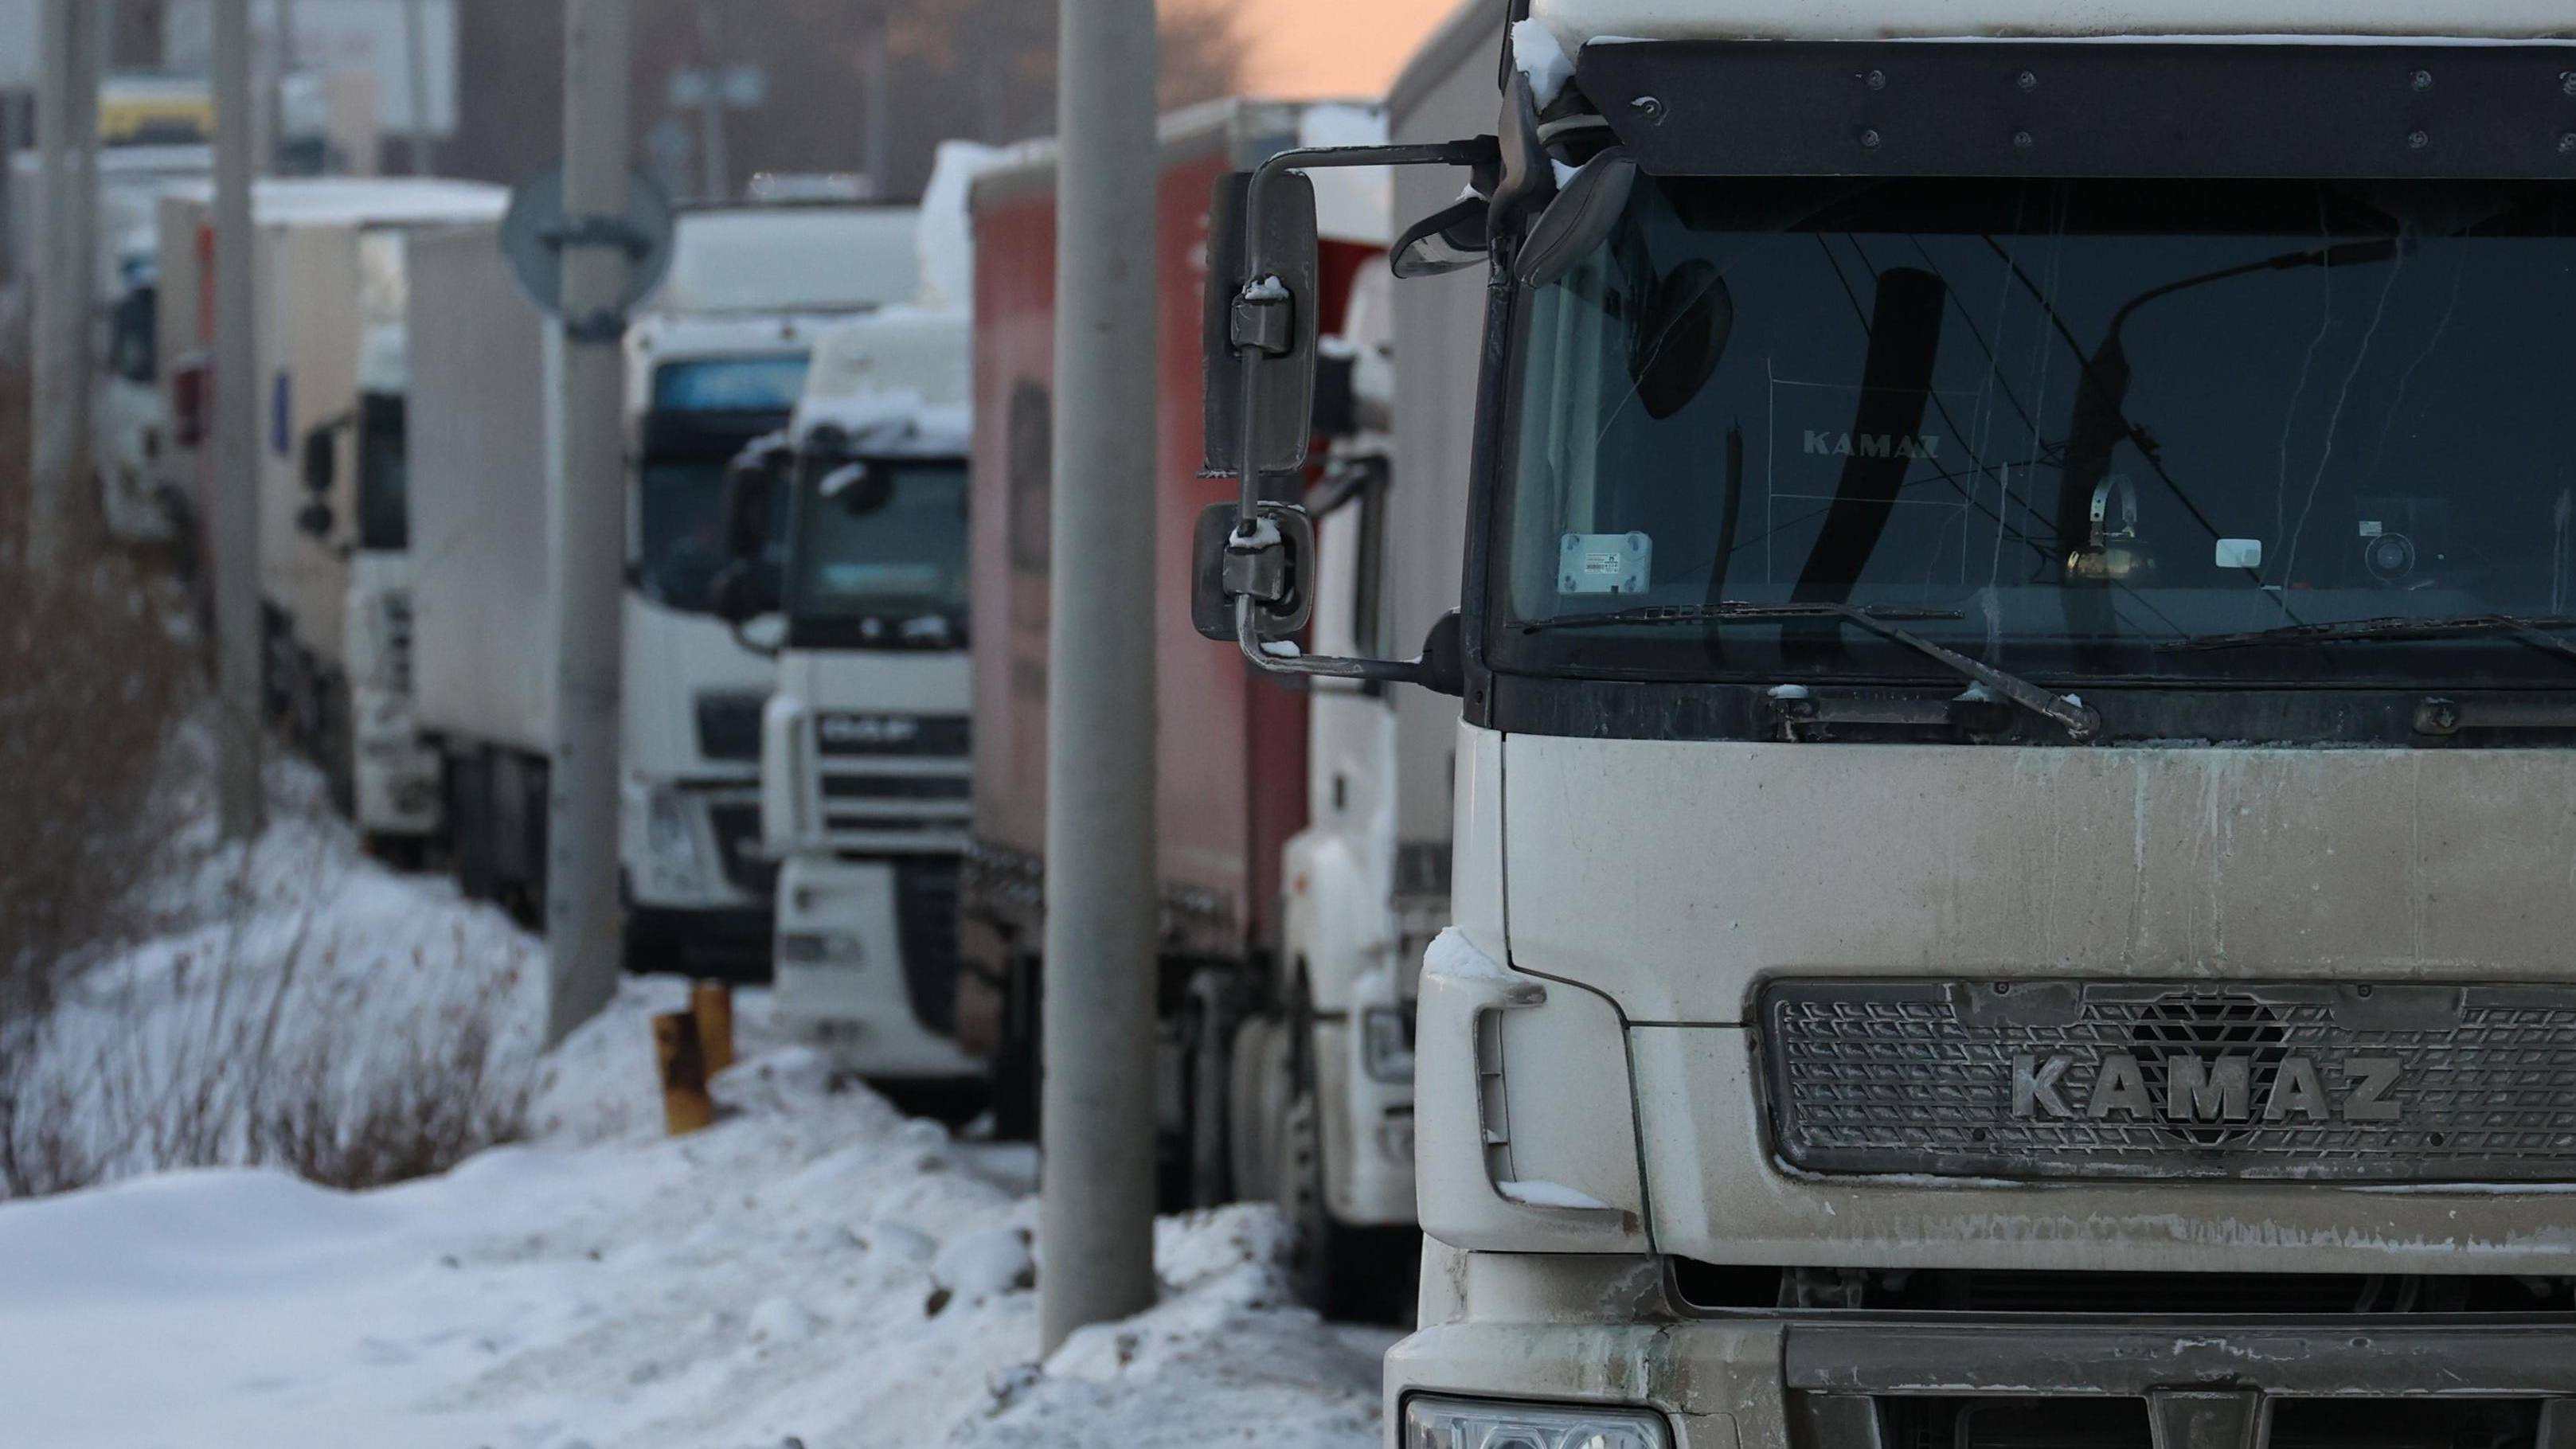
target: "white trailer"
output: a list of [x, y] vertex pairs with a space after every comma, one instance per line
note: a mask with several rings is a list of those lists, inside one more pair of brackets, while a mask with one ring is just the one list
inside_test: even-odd
[[[174, 183], [201, 181], [211, 174], [211, 150], [201, 145], [107, 147], [100, 152], [99, 200], [101, 252], [94, 299], [106, 319], [92, 423], [97, 508], [109, 539], [127, 543], [168, 543], [176, 533], [172, 500], [163, 492], [162, 453], [167, 441], [168, 417], [159, 378], [158, 289], [161, 261], [157, 237], [160, 192]], [[9, 158], [10, 251], [23, 282], [29, 277], [46, 213], [40, 153], [26, 150]]]
[[547, 769], [555, 743], [548, 623], [552, 611], [549, 500], [552, 490], [553, 346], [543, 319], [511, 281], [492, 226], [416, 238], [410, 247], [410, 390], [413, 559], [413, 664], [419, 725], [439, 760], [446, 852], [467, 895], [509, 903], [531, 921], [539, 919], [544, 879]]
[[[275, 725], [331, 774], [336, 798], [364, 832], [386, 848], [411, 852], [427, 841], [439, 821], [435, 761], [417, 740], [410, 716], [408, 502], [406, 496], [407, 244], [415, 234], [496, 221], [507, 200], [499, 188], [449, 181], [264, 180], [255, 188], [258, 375], [263, 417], [259, 489], [266, 707]], [[211, 344], [211, 186], [188, 182], [167, 190], [162, 205], [162, 335], [195, 337], [199, 353], [177, 364], [176, 447], [167, 451], [186, 475], [195, 518], [210, 491], [202, 432], [188, 422], [207, 395], [203, 349]], [[171, 285], [172, 259], [187, 282]]]

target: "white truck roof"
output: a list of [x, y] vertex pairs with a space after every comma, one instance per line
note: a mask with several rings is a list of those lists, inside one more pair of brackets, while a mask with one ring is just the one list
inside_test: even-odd
[[1588, 41], [1607, 38], [1757, 38], [1799, 40], [1874, 40], [1908, 38], [2091, 38], [2130, 35], [2165, 37], [2328, 36], [2532, 41], [2576, 39], [2576, 7], [2563, 0], [1532, 0], [1531, 16], [1551, 29], [1569, 54]]
[[[497, 221], [507, 208], [509, 193], [501, 188], [474, 182], [424, 178], [279, 178], [256, 181], [252, 192], [255, 225], [396, 225]], [[215, 187], [210, 177], [174, 181], [165, 193], [202, 205], [212, 206]]]
[[816, 340], [806, 388], [791, 425], [791, 436], [800, 441], [821, 425], [839, 426], [866, 452], [962, 457], [971, 444], [971, 318], [963, 311], [897, 307], [838, 324]]
[[914, 251], [917, 209], [909, 206], [750, 206], [690, 211], [679, 216], [671, 275], [646, 305], [649, 310], [687, 313], [850, 312], [911, 299], [918, 285], [919, 265]]

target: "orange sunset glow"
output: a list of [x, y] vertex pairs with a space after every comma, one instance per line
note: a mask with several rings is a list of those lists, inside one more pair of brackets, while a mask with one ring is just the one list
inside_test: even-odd
[[1248, 52], [1247, 88], [1256, 93], [1284, 96], [1380, 97], [1414, 49], [1455, 7], [1457, 0], [1236, 0]]

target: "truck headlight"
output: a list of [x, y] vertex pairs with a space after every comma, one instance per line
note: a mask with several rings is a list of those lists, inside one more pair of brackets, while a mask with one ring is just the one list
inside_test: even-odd
[[1669, 1435], [1662, 1416], [1646, 1411], [1529, 1405], [1415, 1396], [1404, 1403], [1404, 1449], [1668, 1449]]
[[1362, 1064], [1369, 1077], [1380, 1082], [1411, 1081], [1415, 1075], [1415, 1033], [1412, 1013], [1406, 1009], [1387, 1007], [1369, 1007], [1361, 1015]]

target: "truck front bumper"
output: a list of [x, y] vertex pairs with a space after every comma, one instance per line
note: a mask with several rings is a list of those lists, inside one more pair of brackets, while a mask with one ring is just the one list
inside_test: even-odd
[[954, 991], [954, 947], [945, 960], [907, 961], [895, 863], [795, 856], [785, 862], [780, 876], [774, 999], [776, 1019], [783, 1035], [825, 1051], [839, 1065], [873, 1080], [953, 1080], [982, 1076], [984, 1065], [923, 1021], [925, 1002], [915, 1000], [915, 989]]
[[[2154, 1445], [2161, 1449], [2265, 1449], [2283, 1424], [2282, 1442], [2312, 1442], [2293, 1421], [2322, 1412], [2447, 1400], [2527, 1415], [2534, 1449], [2576, 1446], [2576, 1328], [2560, 1323], [2407, 1325], [2384, 1319], [2347, 1323], [2156, 1320], [2094, 1326], [2080, 1320], [1955, 1323], [1842, 1321], [1769, 1315], [1720, 1320], [1607, 1323], [1466, 1320], [1428, 1328], [1399, 1343], [1386, 1360], [1387, 1441], [1391, 1449], [1405, 1449], [1404, 1406], [1414, 1396], [1645, 1410], [1661, 1417], [1677, 1449], [1884, 1449], [1891, 1424], [1933, 1422], [1940, 1443], [1975, 1449], [1983, 1440], [1970, 1405], [1996, 1422], [2018, 1409], [2089, 1406], [2099, 1433], [2063, 1436], [2066, 1445]], [[2395, 1449], [2417, 1443], [2397, 1429], [2392, 1437], [2341, 1441]]]

